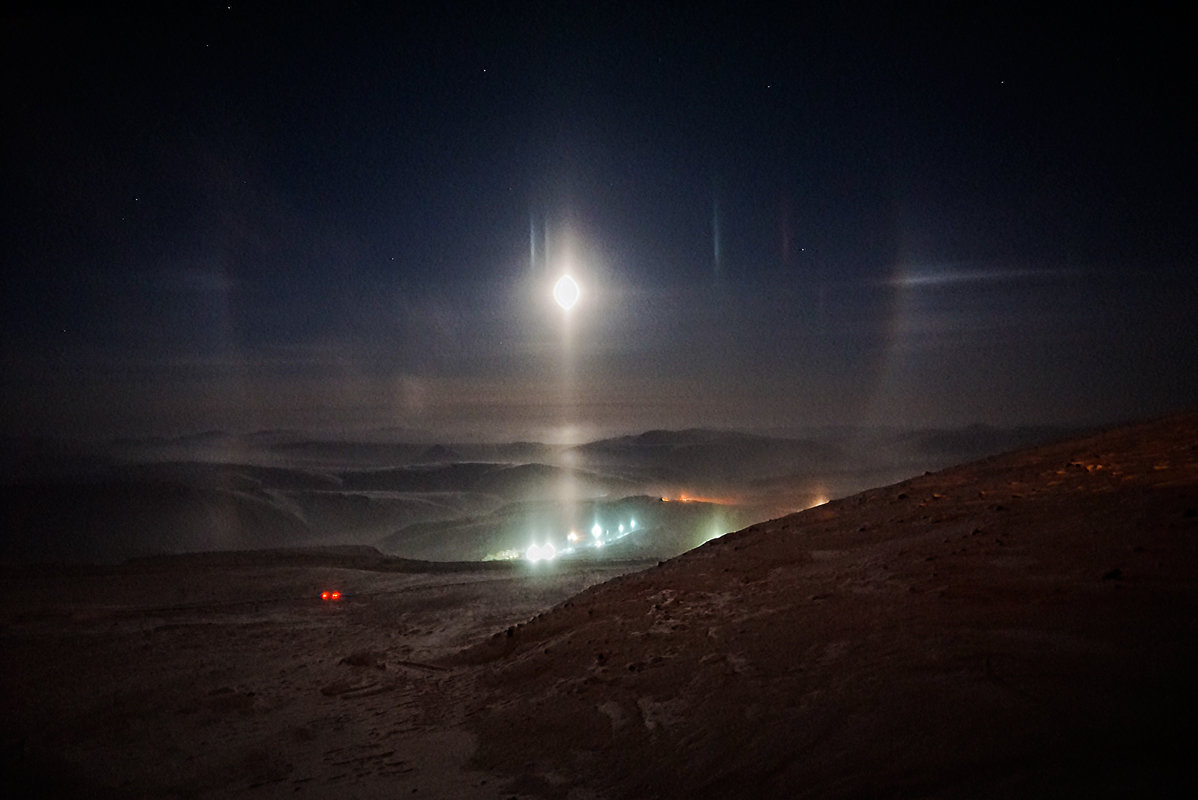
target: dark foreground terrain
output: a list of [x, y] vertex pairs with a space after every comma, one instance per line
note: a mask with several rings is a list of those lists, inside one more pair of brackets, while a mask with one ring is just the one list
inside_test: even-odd
[[[1189, 415], [992, 458], [870, 491], [734, 533], [661, 564], [435, 565], [387, 559], [368, 549], [178, 557], [105, 568], [10, 568], [3, 575], [0, 647], [5, 793], [134, 797], [881, 797], [1192, 796], [1198, 704], [1198, 415]], [[340, 602], [318, 600], [323, 588], [343, 591]]]

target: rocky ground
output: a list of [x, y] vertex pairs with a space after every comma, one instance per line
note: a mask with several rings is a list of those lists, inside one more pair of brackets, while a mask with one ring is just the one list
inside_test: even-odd
[[[1198, 701], [1198, 416], [1192, 414], [988, 459], [863, 493], [728, 535], [665, 563], [529, 568], [416, 565], [359, 551], [166, 559], [107, 569], [5, 570], [0, 615], [0, 672], [7, 793], [182, 797], [692, 797], [949, 797], [1189, 795]], [[343, 601], [321, 602], [319, 590], [343, 590]]]

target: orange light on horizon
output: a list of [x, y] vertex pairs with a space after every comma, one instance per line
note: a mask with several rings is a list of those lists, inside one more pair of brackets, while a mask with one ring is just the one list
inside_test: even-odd
[[736, 501], [730, 498], [716, 497], [694, 496], [686, 494], [679, 494], [676, 498], [662, 497], [662, 502], [698, 503], [702, 503], [720, 505], [735, 505]]
[[674, 494], [665, 494], [659, 495], [659, 501], [664, 503], [668, 502], [687, 503], [700, 503], [716, 505], [731, 506], [739, 505], [747, 501], [742, 497], [737, 495], [713, 496], [697, 495], [684, 491], [678, 491]]

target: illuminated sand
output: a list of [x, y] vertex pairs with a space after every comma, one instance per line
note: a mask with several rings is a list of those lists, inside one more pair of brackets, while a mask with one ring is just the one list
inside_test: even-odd
[[[200, 555], [156, 559], [110, 569], [30, 570], [5, 574], [2, 651], [6, 768], [24, 773], [20, 793], [47, 785], [46, 796], [81, 794], [98, 786], [121, 790], [116, 796], [222, 796], [252, 789], [257, 797], [352, 787], [352, 796], [391, 796], [398, 786], [438, 798], [470, 793], [479, 781], [463, 770], [474, 748], [473, 735], [459, 727], [461, 712], [451, 700], [472, 678], [435, 663], [462, 646], [529, 617], [593, 583], [644, 564], [613, 564], [529, 569], [520, 564], [438, 565], [384, 558], [370, 548], [331, 548], [323, 550]], [[320, 593], [329, 587], [344, 593], [341, 602], [321, 602]]]
[[[683, 556], [569, 595], [607, 576], [595, 569], [527, 580], [527, 569], [458, 567], [416, 572], [363, 552], [272, 563], [241, 554], [207, 564], [185, 559], [95, 573], [9, 574], [5, 581], [2, 652], [6, 767], [24, 770], [27, 786], [112, 787], [116, 796], [753, 797], [978, 797], [1172, 794], [1189, 782], [1198, 703], [1198, 415], [998, 457], [871, 491], [727, 536]], [[347, 593], [343, 605], [321, 604], [315, 594], [334, 581]]]

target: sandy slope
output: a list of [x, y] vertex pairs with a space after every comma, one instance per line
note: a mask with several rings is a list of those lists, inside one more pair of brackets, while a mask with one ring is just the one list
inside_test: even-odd
[[725, 537], [653, 570], [599, 585], [531, 624], [468, 651], [462, 662], [487, 666], [471, 727], [481, 744], [474, 765], [504, 772], [525, 793], [564, 797], [581, 784], [606, 796], [988, 797], [1166, 792], [1190, 782], [1198, 703], [1198, 417], [1193, 416], [996, 458], [869, 492]]
[[[246, 556], [166, 560], [106, 570], [53, 570], [5, 574], [0, 639], [0, 687], [6, 721], [3, 758], [10, 789], [140, 796], [729, 797], [974, 797], [1169, 794], [1188, 781], [1198, 717], [1198, 508], [1198, 416], [1189, 416], [991, 459], [869, 492], [727, 536], [664, 564], [574, 592], [631, 567], [587, 567], [534, 576], [493, 567], [418, 567], [355, 551], [285, 559]], [[339, 605], [321, 604], [314, 593], [335, 583], [348, 595]]]
[[[623, 563], [530, 570], [513, 564], [449, 565], [386, 559], [370, 548], [333, 548], [294, 552], [231, 553], [157, 558], [113, 568], [7, 570], [3, 583], [3, 628], [0, 634], [0, 697], [4, 698], [4, 779], [17, 782], [16, 795], [79, 796], [106, 789], [114, 796], [221, 797], [249, 790], [257, 797], [347, 791], [355, 798], [424, 790], [425, 796], [456, 796], [474, 790], [476, 780], [464, 767], [474, 749], [472, 735], [456, 727], [460, 714], [450, 700], [464, 676], [434, 663], [469, 642], [529, 617], [593, 583], [642, 565]], [[341, 603], [323, 603], [318, 595], [326, 587], [344, 592]]]

